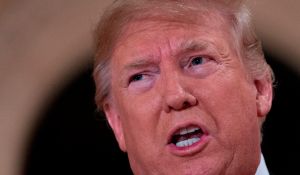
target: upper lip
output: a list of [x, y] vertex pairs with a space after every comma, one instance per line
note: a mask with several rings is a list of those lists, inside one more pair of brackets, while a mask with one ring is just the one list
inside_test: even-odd
[[173, 136], [181, 129], [191, 127], [197, 127], [201, 129], [203, 133], [203, 135], [207, 135], [208, 133], [205, 127], [201, 124], [197, 122], [184, 122], [186, 123], [179, 124], [177, 125], [169, 131], [168, 135], [167, 144], [170, 144], [172, 141]]

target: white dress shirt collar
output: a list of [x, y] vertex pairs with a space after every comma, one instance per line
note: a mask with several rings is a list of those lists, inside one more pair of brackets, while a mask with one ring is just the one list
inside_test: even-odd
[[262, 154], [261, 155], [260, 163], [258, 167], [255, 175], [269, 175], [269, 174], [264, 158]]

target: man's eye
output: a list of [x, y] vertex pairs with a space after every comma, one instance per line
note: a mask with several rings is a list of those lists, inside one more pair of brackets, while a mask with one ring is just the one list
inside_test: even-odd
[[143, 74], [135, 74], [137, 75], [133, 75], [130, 79], [129, 82], [133, 82], [142, 80], [143, 78]]
[[193, 58], [191, 62], [192, 67], [193, 66], [203, 64], [204, 60], [204, 58], [200, 56], [196, 56], [198, 57]]

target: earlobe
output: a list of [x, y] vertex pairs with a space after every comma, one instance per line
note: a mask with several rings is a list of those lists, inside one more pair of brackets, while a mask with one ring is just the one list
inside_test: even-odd
[[259, 117], [265, 117], [270, 110], [271, 108], [273, 96], [272, 82], [269, 78], [265, 76], [264, 78], [257, 80], [255, 80], [255, 84], [257, 92], [256, 97], [257, 115]]
[[126, 146], [125, 142], [123, 129], [122, 124], [120, 117], [117, 112], [116, 107], [109, 103], [104, 103], [103, 108], [107, 119], [109, 124], [113, 131], [120, 148], [122, 151], [126, 152]]

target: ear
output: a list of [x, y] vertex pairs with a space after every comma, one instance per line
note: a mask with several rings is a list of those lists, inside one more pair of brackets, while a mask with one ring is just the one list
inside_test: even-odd
[[273, 91], [271, 77], [270, 79], [267, 75], [259, 79], [255, 80], [255, 85], [257, 92], [256, 97], [257, 115], [259, 117], [265, 118], [265, 117], [270, 110], [271, 108], [273, 96]]
[[104, 103], [103, 108], [107, 119], [110, 126], [113, 130], [115, 136], [121, 150], [125, 152], [126, 152], [126, 146], [124, 137], [124, 133], [122, 125], [122, 122], [119, 115], [118, 114], [116, 107], [112, 104], [107, 102], [108, 103]]

